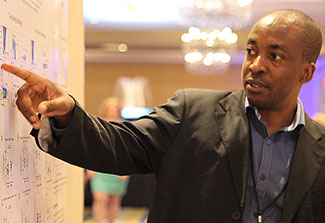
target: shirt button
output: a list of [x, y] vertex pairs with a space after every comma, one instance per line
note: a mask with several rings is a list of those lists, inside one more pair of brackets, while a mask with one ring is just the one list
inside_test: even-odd
[[269, 145], [273, 142], [269, 139], [267, 139], [266, 144]]
[[234, 211], [232, 214], [232, 219], [236, 221], [239, 221], [241, 218], [241, 212], [239, 211]]
[[259, 178], [261, 179], [259, 180], [265, 181], [266, 179], [266, 177], [264, 173], [262, 174], [261, 174]]

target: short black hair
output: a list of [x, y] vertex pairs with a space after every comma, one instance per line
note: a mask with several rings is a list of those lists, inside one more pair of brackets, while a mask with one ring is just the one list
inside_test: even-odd
[[320, 29], [316, 22], [309, 16], [303, 12], [298, 10], [292, 9], [282, 9], [276, 10], [271, 12], [266, 15], [274, 15], [283, 17], [283, 21], [287, 22], [288, 24], [292, 24], [296, 26], [301, 29], [301, 39], [303, 50], [303, 58], [309, 62], [316, 62], [316, 61], [320, 54], [322, 46], [322, 34]]

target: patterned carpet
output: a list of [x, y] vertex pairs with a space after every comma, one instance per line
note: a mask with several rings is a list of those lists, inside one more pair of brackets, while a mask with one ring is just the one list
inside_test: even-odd
[[[119, 214], [118, 218], [116, 222], [117, 223], [146, 223], [147, 214], [148, 214], [147, 208], [139, 208], [123, 207]], [[91, 215], [91, 210], [88, 208], [86, 208], [85, 211], [84, 223], [94, 223], [94, 222]]]

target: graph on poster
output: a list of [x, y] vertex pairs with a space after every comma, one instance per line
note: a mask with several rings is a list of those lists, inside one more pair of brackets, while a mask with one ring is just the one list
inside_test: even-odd
[[[17, 90], [25, 82], [1, 69], [0, 74], [0, 161], [0, 223], [54, 223], [65, 222], [65, 202], [67, 178], [66, 173], [66, 164], [44, 153], [37, 148], [33, 139], [29, 134], [31, 127], [18, 110], [15, 103]], [[68, 57], [67, 50], [68, 45], [67, 38], [68, 33], [67, 20], [67, 0], [24, 0], [14, 1], [0, 0], [0, 64], [5, 63], [12, 64], [39, 74], [51, 80], [64, 88], [66, 87], [66, 78]]]

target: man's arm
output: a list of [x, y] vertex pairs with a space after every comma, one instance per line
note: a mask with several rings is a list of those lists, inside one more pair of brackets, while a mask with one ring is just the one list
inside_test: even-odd
[[[4, 64], [2, 68], [25, 80], [27, 82], [19, 89], [17, 103], [18, 107], [24, 115], [34, 127], [32, 134], [35, 137], [39, 147], [48, 153], [71, 164], [97, 171], [125, 175], [143, 173], [150, 173], [158, 171], [162, 158], [173, 143], [180, 127], [185, 105], [185, 99], [184, 92], [180, 91], [170, 98], [167, 103], [156, 107], [151, 114], [131, 123], [109, 122], [89, 114], [69, 95], [53, 83], [45, 78], [13, 66]], [[57, 129], [53, 130], [53, 125], [50, 126], [51, 119], [46, 116], [55, 117], [55, 128], [64, 127], [64, 133], [57, 138]], [[42, 114], [42, 123], [39, 119], [37, 113]]]
[[9, 72], [26, 81], [26, 83], [18, 90], [17, 95], [18, 97], [16, 102], [19, 109], [25, 117], [32, 125], [36, 129], [40, 129], [40, 120], [37, 113], [50, 117], [54, 117], [55, 121], [56, 127], [63, 128], [67, 126], [72, 116], [75, 105], [75, 101], [64, 91], [49, 80], [43, 77], [12, 65], [6, 64], [2, 64], [1, 68]]

